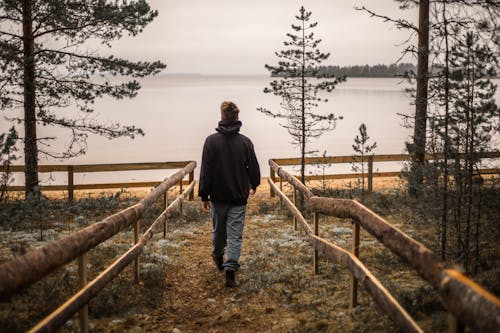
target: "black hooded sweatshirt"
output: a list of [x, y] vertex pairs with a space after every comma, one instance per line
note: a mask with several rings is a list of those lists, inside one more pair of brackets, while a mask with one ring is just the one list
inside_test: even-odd
[[260, 183], [260, 172], [259, 167], [251, 140], [247, 137], [239, 133], [240, 128], [242, 124], [240, 121], [229, 120], [219, 121], [217, 132], [207, 137], [203, 149], [198, 195], [205, 201], [209, 200], [215, 203], [235, 205], [246, 205], [250, 188], [255, 190]]

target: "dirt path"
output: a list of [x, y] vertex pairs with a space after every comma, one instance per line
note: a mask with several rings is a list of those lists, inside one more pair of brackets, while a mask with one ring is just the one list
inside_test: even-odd
[[[170, 261], [165, 277], [167, 287], [161, 304], [148, 314], [138, 314], [128, 318], [119, 326], [108, 327], [107, 331], [205, 332], [354, 332], [361, 331], [380, 332], [395, 331], [392, 324], [387, 318], [380, 318], [380, 314], [369, 297], [363, 293], [360, 294], [361, 305], [353, 310], [348, 310], [350, 276], [344, 269], [337, 267], [326, 261], [320, 263], [320, 275], [312, 275], [311, 262], [312, 251], [301, 232], [292, 230], [291, 222], [283, 213], [271, 211], [264, 215], [251, 205], [250, 212], [247, 214], [242, 255], [240, 262], [242, 266], [237, 275], [237, 288], [225, 289], [225, 275], [217, 271], [211, 259], [210, 223], [208, 217], [202, 222], [193, 225], [178, 225], [168, 232], [171, 238], [166, 237], [171, 247], [166, 247]], [[155, 244], [149, 251], [157, 251]]]
[[[274, 308], [280, 305], [270, 299], [266, 299], [266, 304], [256, 304], [253, 295], [248, 295], [248, 279], [247, 272], [255, 267], [243, 266], [237, 277], [239, 287], [232, 289], [225, 288], [225, 274], [217, 271], [211, 259], [211, 242], [210, 235], [211, 229], [208, 223], [197, 227], [186, 237], [187, 243], [180, 248], [176, 269], [168, 271], [165, 277], [171, 287], [165, 297], [165, 304], [153, 312], [149, 318], [139, 325], [143, 329], [171, 332], [176, 329], [182, 332], [226, 332], [230, 330], [236, 330], [242, 332], [253, 332], [266, 330], [271, 324], [268, 319], [262, 317], [263, 314], [271, 314]], [[244, 244], [244, 251], [254, 252], [250, 241]], [[254, 232], [247, 226], [245, 232], [253, 237]], [[246, 224], [254, 222], [251, 216]], [[245, 255], [242, 256], [242, 264], [244, 264]]]

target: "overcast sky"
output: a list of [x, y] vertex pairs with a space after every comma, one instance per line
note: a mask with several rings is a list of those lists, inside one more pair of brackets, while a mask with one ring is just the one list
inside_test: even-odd
[[403, 16], [415, 22], [419, 12], [415, 10], [402, 12], [393, 0], [256, 0], [252, 1], [236, 0], [150, 0], [151, 6], [159, 11], [159, 16], [147, 27], [143, 33], [133, 38], [125, 38], [114, 44], [112, 53], [133, 59], [161, 60], [167, 64], [167, 73], [236, 74], [266, 74], [264, 64], [276, 63], [274, 52], [282, 47], [286, 33], [291, 32], [290, 26], [301, 5], [312, 12], [312, 19], [319, 23], [315, 30], [317, 36], [323, 40], [319, 49], [332, 54], [327, 64], [347, 65], [360, 64], [394, 63], [398, 58], [402, 48], [400, 44], [406, 40], [408, 33], [399, 31], [392, 25], [375, 18], [370, 18], [367, 13], [354, 10], [354, 6], [365, 6], [378, 12], [391, 16]]

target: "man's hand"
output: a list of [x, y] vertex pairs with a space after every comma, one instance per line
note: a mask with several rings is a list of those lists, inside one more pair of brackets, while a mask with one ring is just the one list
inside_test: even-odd
[[208, 201], [203, 201], [202, 204], [202, 209], [206, 212], [210, 212], [210, 202]]
[[255, 195], [255, 190], [254, 189], [250, 189], [249, 194], [251, 195]]

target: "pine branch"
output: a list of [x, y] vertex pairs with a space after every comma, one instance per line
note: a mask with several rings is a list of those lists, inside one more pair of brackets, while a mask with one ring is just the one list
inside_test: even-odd
[[418, 27], [413, 24], [410, 22], [404, 19], [394, 19], [387, 16], [378, 14], [368, 9], [364, 6], [360, 7], [355, 6], [354, 8], [355, 10], [367, 12], [370, 16], [370, 17], [374, 17], [382, 19], [385, 22], [390, 22], [395, 24], [398, 29], [405, 29], [412, 30], [418, 33]]

